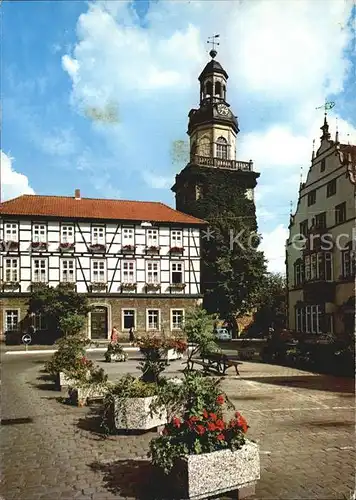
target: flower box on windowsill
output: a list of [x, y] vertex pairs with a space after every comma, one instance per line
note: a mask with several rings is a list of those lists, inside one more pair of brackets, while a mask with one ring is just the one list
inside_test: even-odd
[[2, 284], [3, 288], [10, 289], [18, 289], [20, 286], [19, 282], [12, 281], [14, 282], [5, 282]]
[[46, 282], [31, 282], [31, 286], [32, 290], [43, 288], [48, 288], [48, 283]]
[[74, 250], [75, 246], [75, 243], [60, 243], [59, 246], [59, 250], [62, 251], [69, 251]]
[[71, 290], [75, 290], [76, 286], [76, 284], [75, 282], [61, 281], [60, 284], [61, 287], [65, 287]]
[[9, 240], [7, 241], [2, 241], [1, 244], [1, 251], [15, 251], [19, 249], [19, 244], [17, 241], [13, 241]]
[[170, 254], [181, 255], [182, 255], [184, 251], [183, 247], [171, 247], [169, 251]]
[[179, 290], [183, 290], [186, 286], [186, 284], [184, 283], [175, 283], [170, 285], [171, 289]]
[[106, 246], [103, 244], [92, 244], [89, 246], [89, 250], [93, 253], [105, 253], [106, 249]]
[[106, 292], [107, 285], [106, 283], [98, 282], [93, 282], [90, 287], [91, 291], [101, 291], [105, 290]]
[[161, 288], [161, 284], [159, 283], [146, 283], [146, 286], [147, 290], [159, 290]]
[[134, 254], [135, 252], [135, 246], [133, 245], [126, 245], [122, 246], [122, 253], [125, 254]]
[[156, 255], [159, 254], [160, 250], [160, 247], [158, 246], [151, 245], [146, 247], [146, 253], [152, 255], [152, 254]]
[[47, 243], [45, 242], [32, 242], [31, 244], [31, 248], [34, 250], [42, 251], [43, 250], [47, 250]]
[[122, 283], [121, 286], [122, 290], [136, 290], [137, 284], [135, 283]]

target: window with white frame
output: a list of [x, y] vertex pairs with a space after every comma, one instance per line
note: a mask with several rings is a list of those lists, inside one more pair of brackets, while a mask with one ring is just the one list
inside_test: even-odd
[[132, 228], [123, 228], [122, 233], [122, 244], [125, 245], [134, 244], [134, 229]]
[[66, 225], [68, 224], [61, 226], [61, 243], [74, 243], [74, 225]]
[[302, 259], [297, 259], [297, 260], [294, 265], [294, 273], [295, 271], [294, 282], [295, 286], [300, 286], [304, 281], [304, 265]]
[[75, 283], [75, 259], [62, 259], [61, 262], [61, 282]]
[[158, 236], [158, 230], [156, 229], [147, 229], [146, 238], [147, 236], [147, 246], [158, 246], [159, 241]]
[[5, 282], [9, 283], [12, 282], [18, 282], [19, 280], [19, 262], [17, 258], [8, 258], [4, 259], [4, 278]]
[[216, 148], [216, 154], [217, 158], [223, 159], [227, 159], [228, 157], [228, 144], [225, 138], [224, 137], [220, 137], [217, 139]]
[[126, 330], [133, 328], [135, 329], [136, 321], [136, 311], [133, 309], [123, 309], [122, 312], [122, 328]]
[[356, 267], [355, 262], [355, 253], [353, 250], [352, 246], [352, 242], [350, 242], [341, 252], [342, 277], [345, 278], [355, 277], [355, 271]]
[[102, 226], [92, 226], [92, 244], [95, 245], [100, 244], [104, 244], [105, 242], [105, 228]]
[[146, 282], [150, 284], [156, 284], [160, 283], [160, 265], [159, 261], [148, 261], [146, 265], [147, 267], [147, 271], [146, 269], [147, 275], [147, 280]]
[[18, 331], [19, 323], [19, 311], [17, 310], [5, 310], [5, 331]]
[[35, 329], [36, 330], [43, 330], [47, 329], [47, 323], [45, 318], [43, 314], [39, 313], [37, 313], [32, 316], [32, 325]]
[[123, 261], [122, 264], [122, 274], [121, 279], [122, 283], [135, 283], [135, 261], [131, 260], [129, 261]]
[[171, 282], [172, 284], [176, 284], [183, 283], [183, 262], [172, 262], [171, 265]]
[[34, 258], [32, 261], [32, 281], [36, 283], [41, 283], [39, 282], [46, 283], [47, 281], [47, 259], [42, 259]]
[[103, 260], [92, 260], [92, 277], [91, 282], [94, 283], [106, 283], [106, 262]]
[[333, 277], [333, 269], [332, 252], [317, 252], [305, 257], [304, 263], [305, 273], [305, 281], [313, 280], [332, 281]]
[[309, 305], [304, 307], [296, 309], [296, 328], [298, 332], [313, 333], [332, 333], [324, 331], [331, 328], [330, 321], [322, 321], [322, 307], [319, 305]]
[[147, 312], [147, 330], [159, 330], [160, 328], [160, 311], [156, 309], [148, 309]]
[[184, 320], [184, 309], [171, 309], [171, 330], [175, 330], [182, 329]]
[[5, 232], [4, 237], [5, 241], [13, 241], [18, 242], [18, 224], [16, 223], [5, 223], [4, 234]]
[[180, 230], [172, 230], [171, 233], [171, 247], [181, 247], [183, 246], [182, 235], [182, 231]]
[[45, 243], [47, 238], [46, 224], [35, 224], [33, 225], [32, 234], [32, 241], [38, 243], [38, 242]]

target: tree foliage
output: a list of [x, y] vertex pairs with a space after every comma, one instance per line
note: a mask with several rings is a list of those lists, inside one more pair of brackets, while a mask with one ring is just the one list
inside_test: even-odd
[[277, 273], [267, 273], [261, 281], [258, 293], [257, 302], [257, 310], [254, 316], [255, 325], [261, 328], [267, 328], [272, 325], [277, 329], [285, 328], [286, 322], [287, 290], [285, 277], [281, 274]]
[[196, 351], [205, 352], [213, 352], [219, 349], [215, 341], [214, 332], [214, 326], [216, 319], [216, 315], [209, 315], [205, 310], [200, 307], [195, 308], [187, 311], [184, 323], [184, 332], [187, 338], [188, 342], [196, 345], [197, 349], [192, 352], [192, 356]]
[[[202, 278], [204, 297], [204, 306], [209, 313], [217, 312], [222, 318], [229, 319], [234, 323], [235, 316], [240, 316], [251, 310], [255, 304], [261, 280], [266, 271], [265, 260], [262, 252], [257, 249], [261, 239], [257, 233], [256, 211], [254, 203], [245, 196], [247, 185], [241, 185], [243, 178], [241, 174], [235, 179], [235, 172], [195, 167], [194, 178], [189, 179], [189, 184], [200, 186], [201, 195], [199, 199], [184, 203], [184, 211], [208, 221], [211, 237], [202, 237]], [[196, 197], [190, 196], [191, 201]]]
[[61, 284], [55, 288], [44, 285], [36, 287], [32, 292], [29, 301], [28, 314], [39, 313], [43, 315], [46, 319], [49, 330], [58, 331], [67, 334], [74, 334], [80, 332], [84, 326], [87, 315], [90, 310], [87, 299], [84, 295], [79, 294], [66, 285]]

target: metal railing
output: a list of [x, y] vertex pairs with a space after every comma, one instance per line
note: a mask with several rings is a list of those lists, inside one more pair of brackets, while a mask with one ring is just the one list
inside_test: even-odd
[[224, 159], [216, 157], [208, 157], [197, 155], [193, 155], [191, 158], [191, 163], [194, 163], [198, 165], [219, 168], [235, 170], [253, 171], [253, 164], [252, 160], [245, 162], [236, 160]]

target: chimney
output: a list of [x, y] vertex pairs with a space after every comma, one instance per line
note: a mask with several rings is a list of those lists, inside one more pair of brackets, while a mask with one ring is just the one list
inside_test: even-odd
[[75, 198], [76, 200], [80, 200], [81, 199], [80, 190], [81, 189], [75, 189]]

